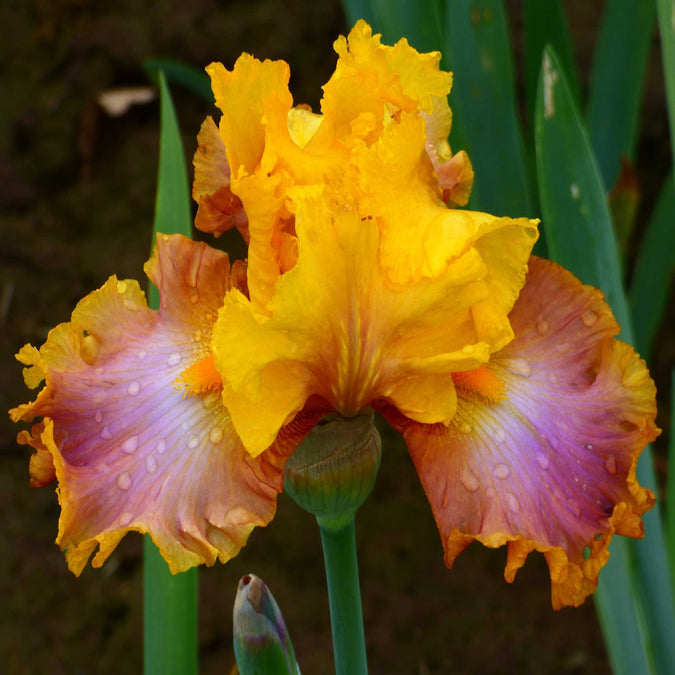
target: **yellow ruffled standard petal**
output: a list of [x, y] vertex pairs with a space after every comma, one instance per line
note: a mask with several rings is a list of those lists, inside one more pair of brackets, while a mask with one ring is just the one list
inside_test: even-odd
[[339, 57], [334, 74], [324, 88], [322, 111], [337, 137], [349, 137], [352, 132], [352, 125], [361, 117], [368, 114], [374, 121], [374, 138], [385, 123], [386, 116], [396, 116], [399, 112], [416, 109], [430, 114], [434, 108], [434, 100], [448, 95], [452, 84], [452, 75], [437, 68], [441, 57], [439, 52], [421, 54], [408, 45], [407, 40], [403, 39], [393, 46], [381, 45], [379, 35], [372, 35], [372, 29], [360, 19], [346, 38], [342, 36], [336, 40], [334, 47]]
[[247, 219], [240, 199], [233, 194], [230, 185], [230, 171], [224, 143], [217, 127], [211, 117], [207, 117], [198, 134], [198, 147], [193, 159], [195, 174], [191, 197], [199, 204], [194, 226], [201, 231], [213, 233], [217, 236], [234, 227], [238, 228], [246, 240], [248, 240]]
[[[291, 419], [311, 396], [318, 396], [343, 415], [354, 415], [378, 399], [390, 400], [414, 419], [426, 422], [450, 420], [455, 410], [452, 391], [440, 396], [443, 375], [451, 388], [450, 373], [478, 367], [489, 359], [494, 335], [501, 341], [509, 307], [500, 292], [512, 285], [514, 301], [518, 279], [524, 277], [529, 249], [515, 249], [493, 263], [489, 244], [483, 240], [512, 226], [514, 239], [520, 241], [519, 228], [528, 231], [529, 221], [492, 222], [487, 216], [475, 216], [474, 246], [467, 243], [436, 278], [424, 278], [406, 285], [392, 283], [380, 260], [381, 232], [372, 218], [361, 219], [354, 209], [330, 208], [320, 187], [294, 188], [289, 206], [294, 210], [299, 249], [297, 265], [277, 280], [274, 297], [263, 314], [242, 293], [229, 292], [215, 326], [212, 346], [216, 365], [223, 379], [223, 398], [238, 433], [247, 449], [255, 456], [269, 446], [281, 426]], [[496, 313], [504, 312], [494, 332], [485, 325], [485, 303]], [[490, 305], [489, 292], [495, 287], [495, 306]], [[515, 269], [508, 268], [503, 261], [511, 261]], [[485, 247], [485, 260], [479, 247]]]

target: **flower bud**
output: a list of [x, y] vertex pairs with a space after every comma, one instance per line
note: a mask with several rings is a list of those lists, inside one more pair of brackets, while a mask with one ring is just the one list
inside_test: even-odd
[[247, 574], [240, 580], [234, 606], [233, 616], [234, 622], [234, 651], [240, 675], [300, 675], [293, 649], [280, 609], [266, 585], [260, 578], [252, 574]]
[[284, 489], [301, 507], [315, 515], [321, 527], [330, 530], [341, 530], [352, 520], [356, 511], [369, 495], [373, 488], [381, 456], [381, 439], [373, 423], [375, 413], [369, 412], [348, 419], [335, 414], [324, 417], [309, 434], [287, 462], [285, 470]]

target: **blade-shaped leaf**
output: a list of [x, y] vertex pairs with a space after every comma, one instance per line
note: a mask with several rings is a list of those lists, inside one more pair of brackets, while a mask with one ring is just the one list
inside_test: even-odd
[[675, 265], [675, 255], [673, 217], [675, 210], [675, 188], [672, 174], [666, 178], [640, 247], [630, 288], [629, 297], [631, 312], [634, 319], [635, 344], [642, 357], [649, 360], [653, 338], [660, 324], [667, 306]]
[[[666, 489], [668, 497], [666, 504], [667, 509], [666, 514], [667, 536], [668, 549], [670, 565], [671, 583], [675, 585], [675, 498], [672, 498], [675, 494], [675, 433], [671, 432], [669, 441], [668, 458], [670, 470], [669, 469]], [[675, 421], [675, 368], [671, 372], [671, 404], [670, 419]]]
[[348, 30], [355, 24], [358, 19], [365, 19], [372, 27], [375, 22], [370, 0], [343, 0], [342, 3], [348, 26]]
[[440, 51], [442, 46], [442, 0], [418, 0], [414, 3], [407, 0], [371, 0], [374, 19], [373, 30], [383, 34], [383, 41], [387, 44], [394, 44], [404, 36], [415, 49], [422, 52]]
[[[615, 237], [605, 198], [605, 192], [581, 118], [554, 52], [547, 47], [541, 72], [535, 118], [535, 138], [539, 187], [545, 228], [551, 257], [575, 273], [583, 282], [592, 284], [602, 289], [623, 329], [622, 337], [632, 343], [632, 334], [625, 295], [622, 286]], [[639, 542], [629, 542], [621, 538], [614, 538], [608, 569], [601, 574], [598, 592], [598, 605], [615, 673], [653, 672], [649, 664], [653, 662], [658, 673], [666, 673], [675, 661], [675, 619], [659, 509], [654, 509], [643, 516], [646, 538]], [[653, 490], [656, 486], [650, 448], [646, 448], [638, 465], [637, 475], [639, 482]]]
[[655, 0], [610, 0], [606, 6], [594, 57], [590, 83], [587, 116], [588, 129], [600, 171], [607, 189], [612, 189], [618, 177], [622, 158], [633, 160], [639, 124], [639, 114], [644, 86], [646, 70], [655, 18]]
[[528, 122], [533, 123], [537, 86], [544, 47], [549, 43], [559, 56], [576, 100], [581, 102], [581, 89], [570, 36], [564, 11], [561, 0], [525, 0], [524, 5], [525, 49], [524, 57], [525, 71], [525, 87]]
[[154, 81], [158, 79], [160, 71], [163, 74], [167, 81], [173, 83], [180, 84], [199, 96], [210, 104], [214, 104], [214, 96], [211, 89], [210, 79], [206, 72], [202, 69], [198, 69], [188, 64], [172, 59], [148, 59], [143, 62], [143, 67], [150, 78]]
[[[143, 597], [144, 601], [144, 675], [195, 675], [198, 671], [197, 642], [197, 568], [173, 576], [150, 538], [146, 535], [144, 545]], [[153, 238], [159, 233], [191, 235], [191, 215], [189, 189], [182, 142], [174, 108], [164, 74], [160, 71], [160, 143], [158, 181]], [[159, 306], [159, 294], [154, 285], [149, 286], [150, 305], [156, 310]]]

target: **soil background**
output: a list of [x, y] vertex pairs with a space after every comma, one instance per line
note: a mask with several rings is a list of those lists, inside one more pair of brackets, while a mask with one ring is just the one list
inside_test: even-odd
[[[135, 106], [119, 118], [106, 115], [95, 100], [100, 92], [116, 87], [148, 84], [140, 64], [146, 57], [171, 57], [201, 67], [216, 59], [230, 67], [241, 51], [290, 62], [294, 100], [318, 107], [321, 86], [334, 69], [333, 40], [348, 28], [337, 0], [168, 1], [6, 0], [0, 8], [0, 287], [0, 408], [7, 409], [30, 398], [13, 355], [26, 342], [42, 345], [50, 328], [67, 319], [77, 301], [112, 275], [143, 279], [142, 265], [149, 253], [154, 204], [158, 141], [158, 102]], [[445, 569], [440, 540], [422, 489], [403, 443], [387, 434], [381, 471], [373, 494], [358, 514], [357, 531], [367, 641], [372, 674], [501, 673], [610, 673], [592, 600], [579, 609], [550, 610], [550, 580], [542, 557], [534, 553], [512, 586], [503, 581], [505, 550], [491, 551], [474, 544], [460, 556], [453, 570]], [[129, 534], [101, 570], [86, 569], [78, 580], [67, 571], [63, 556], [54, 544], [59, 510], [53, 488], [30, 489], [28, 479], [28, 451], [15, 443], [16, 426], [0, 418], [0, 670], [12, 674], [136, 673], [142, 670], [141, 536]], [[228, 673], [233, 666], [231, 612], [238, 579], [250, 571], [264, 578], [282, 607], [304, 674], [333, 671], [328, 608], [318, 530], [312, 519], [282, 494], [276, 518], [268, 528], [256, 530], [242, 553], [230, 563], [200, 570], [200, 673]], [[658, 38], [655, 34], [636, 171], [643, 193], [640, 221], [643, 226], [671, 163]], [[603, 2], [566, 3], [580, 71], [586, 82]], [[194, 153], [196, 133], [205, 115], [216, 113], [194, 95], [175, 85], [173, 91], [188, 160]], [[661, 329], [652, 365], [659, 387], [666, 396], [674, 350], [672, 307], [666, 328]], [[520, 2], [509, 2], [515, 48], [522, 48]], [[667, 430], [668, 399], [662, 395], [659, 424]], [[658, 466], [662, 479], [666, 463], [660, 458]]]

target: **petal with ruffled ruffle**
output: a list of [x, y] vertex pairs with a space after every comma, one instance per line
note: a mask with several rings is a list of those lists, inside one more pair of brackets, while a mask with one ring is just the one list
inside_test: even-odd
[[149, 310], [137, 282], [112, 279], [79, 303], [70, 322], [55, 328], [39, 351], [27, 345], [18, 356], [27, 366], [27, 383], [37, 386], [43, 377], [47, 382], [35, 401], [11, 411], [14, 420], [45, 417], [21, 438], [38, 449], [31, 467], [36, 483], [43, 484], [56, 474], [61, 513], [57, 543], [64, 549], [70, 569], [78, 575], [98, 546], [92, 565], [100, 566], [129, 529], [150, 534], [174, 573], [198, 564], [227, 560], [240, 551], [253, 527], [267, 524], [274, 515], [276, 496], [282, 487], [284, 461], [314, 422], [317, 416], [301, 416], [290, 428], [283, 430], [274, 447], [256, 459], [251, 458], [237, 437], [217, 390], [194, 395], [181, 390], [181, 375], [209, 355], [210, 333], [224, 295], [241, 276], [241, 270], [231, 270], [225, 254], [182, 237], [160, 235], [155, 255], [146, 267], [149, 276], [161, 291], [160, 311]]
[[425, 423], [450, 420], [454, 415], [456, 402], [453, 391], [439, 389], [439, 376], [480, 366], [512, 333], [506, 317], [525, 277], [526, 262], [534, 239], [535, 226], [528, 220], [495, 219], [483, 214], [458, 214], [473, 230], [439, 277], [422, 279], [408, 285], [393, 285], [380, 262], [380, 230], [373, 219], [361, 219], [354, 210], [330, 208], [320, 187], [295, 188], [289, 196], [295, 213], [299, 252], [296, 266], [278, 279], [268, 315], [260, 313], [243, 293], [228, 293], [213, 333], [214, 362], [223, 379], [223, 397], [238, 434], [252, 455], [263, 451], [273, 440], [278, 430], [302, 408], [309, 396], [318, 395], [342, 415], [354, 415], [381, 397], [391, 401], [412, 418]]
[[420, 425], [389, 409], [385, 412], [396, 428], [403, 433], [432, 508], [444, 544], [448, 566], [474, 538], [491, 547], [509, 544], [505, 577], [511, 582], [531, 550], [543, 551], [551, 570], [553, 606], [578, 605], [596, 588], [599, 571], [609, 558], [608, 546], [613, 534], [642, 537], [641, 515], [653, 505], [655, 495], [637, 484], [635, 473], [636, 461], [643, 448], [659, 434], [655, 424], [655, 388], [644, 364], [629, 346], [613, 338], [619, 329], [600, 291], [583, 285], [555, 263], [532, 258], [526, 284], [509, 316], [516, 338], [478, 371], [455, 374], [454, 383], [458, 399], [456, 416], [449, 425]]

